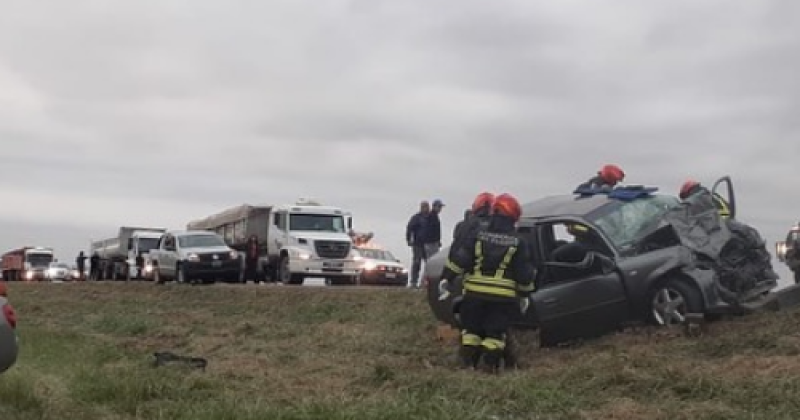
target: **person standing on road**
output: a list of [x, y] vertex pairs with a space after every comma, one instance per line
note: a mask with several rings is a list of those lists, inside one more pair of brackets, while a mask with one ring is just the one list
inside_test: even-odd
[[94, 252], [90, 259], [90, 279], [95, 281], [100, 280], [99, 266], [99, 262], [100, 258], [98, 253]]
[[419, 287], [419, 279], [423, 260], [426, 260], [426, 256], [425, 243], [427, 242], [429, 225], [428, 218], [431, 212], [429, 201], [422, 201], [420, 204], [420, 210], [409, 219], [406, 230], [406, 238], [408, 246], [412, 249], [412, 263], [411, 272], [409, 278], [409, 286], [413, 288]]
[[80, 251], [76, 259], [76, 265], [78, 270], [79, 276], [79, 280], [83, 281], [86, 280], [85, 275], [85, 266], [87, 257], [85, 255], [83, 251]]
[[506, 339], [511, 322], [521, 312], [526, 313], [530, 304], [530, 295], [534, 289], [534, 271], [528, 242], [516, 232], [516, 223], [521, 215], [521, 207], [517, 199], [508, 194], [501, 194], [494, 201], [488, 227], [458, 249], [445, 265], [439, 287], [441, 301], [450, 294], [449, 283], [459, 275], [464, 275], [464, 295], [461, 304], [460, 313], [462, 328], [459, 354], [464, 368], [477, 368], [481, 360], [492, 373], [497, 373], [506, 354]]
[[259, 247], [257, 235], [251, 235], [248, 239], [246, 248], [245, 259], [245, 281], [251, 280], [255, 283], [259, 282], [257, 270], [259, 255]]

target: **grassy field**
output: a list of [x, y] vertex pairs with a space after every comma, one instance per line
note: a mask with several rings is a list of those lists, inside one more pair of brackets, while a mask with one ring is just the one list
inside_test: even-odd
[[[800, 312], [790, 312], [761, 315], [716, 323], [701, 338], [686, 338], [676, 331], [641, 329], [566, 349], [537, 350], [528, 336], [522, 337], [525, 364], [521, 370], [498, 376], [456, 370], [453, 346], [436, 341], [434, 322], [420, 292], [405, 290], [356, 290], [308, 287], [158, 286], [142, 283], [92, 283], [88, 284], [11, 284], [10, 296], [19, 313], [22, 354], [17, 366], [0, 378], [0, 420], [67, 419], [647, 419], [798, 419], [800, 414]], [[152, 367], [153, 351], [166, 351], [209, 359], [207, 371], [178, 366]]]

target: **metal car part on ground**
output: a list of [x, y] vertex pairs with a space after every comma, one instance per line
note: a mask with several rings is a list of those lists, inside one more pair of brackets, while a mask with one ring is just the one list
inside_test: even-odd
[[[680, 324], [691, 314], [742, 313], [753, 310], [766, 301], [765, 297], [777, 284], [763, 241], [752, 228], [734, 220], [721, 221], [709, 196], [682, 203], [675, 196], [656, 194], [655, 190], [635, 186], [573, 195], [551, 196], [526, 204], [517, 230], [532, 243], [532, 259], [537, 269], [536, 290], [532, 295], [532, 310], [515, 320], [516, 325], [540, 329], [541, 344], [550, 345], [577, 338], [592, 337], [615, 331], [627, 322], [644, 320], [659, 325]], [[426, 272], [429, 302], [437, 319], [457, 326], [457, 313], [461, 290], [460, 285], [454, 285], [452, 297], [441, 303], [438, 298], [438, 283], [447, 253], [443, 251], [429, 260]], [[585, 229], [569, 229], [579, 224]], [[724, 183], [732, 187], [728, 177]]]
[[800, 284], [800, 223], [799, 223], [790, 229], [784, 241], [778, 241], [775, 246], [777, 259], [782, 262], [792, 271], [795, 284]]

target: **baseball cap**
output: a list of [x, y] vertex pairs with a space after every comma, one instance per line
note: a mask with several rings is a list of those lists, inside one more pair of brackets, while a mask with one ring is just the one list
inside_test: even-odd
[[433, 206], [437, 206], [442, 207], [446, 205], [439, 199], [435, 199], [432, 204]]

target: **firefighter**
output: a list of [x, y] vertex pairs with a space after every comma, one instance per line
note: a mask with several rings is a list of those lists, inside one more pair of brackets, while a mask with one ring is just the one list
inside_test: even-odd
[[459, 354], [464, 368], [478, 368], [481, 358], [490, 372], [498, 372], [505, 353], [507, 332], [513, 319], [521, 312], [526, 312], [530, 303], [530, 294], [534, 288], [533, 282], [534, 274], [528, 243], [516, 233], [515, 225], [521, 214], [521, 208], [517, 200], [509, 194], [501, 194], [494, 201], [487, 229], [477, 232], [475, 237], [464, 243], [446, 263], [439, 286], [441, 295], [448, 294], [449, 282], [459, 275], [464, 275], [464, 295], [460, 311], [462, 328]]
[[578, 189], [599, 189], [612, 188], [625, 179], [625, 172], [618, 166], [614, 164], [606, 164], [596, 173], [598, 174], [579, 186]]
[[478, 231], [487, 228], [492, 207], [495, 198], [493, 194], [488, 192], [482, 192], [476, 196], [469, 211], [464, 220], [458, 223], [455, 228], [453, 242], [450, 249], [450, 253], [449, 257], [453, 257], [455, 250], [460, 248], [463, 242], [474, 236]]
[[[696, 180], [688, 179], [682, 185], [679, 194], [680, 200], [685, 200], [691, 196], [702, 192], [709, 193], [709, 190]], [[717, 193], [711, 193], [712, 200], [720, 216], [724, 219], [730, 218], [731, 214], [729, 204], [722, 196]]]

